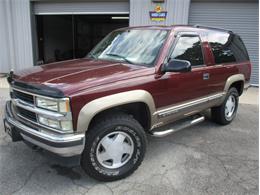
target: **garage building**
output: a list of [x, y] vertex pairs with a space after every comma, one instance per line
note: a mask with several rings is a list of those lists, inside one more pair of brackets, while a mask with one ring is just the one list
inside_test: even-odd
[[[163, 25], [186, 24], [194, 25], [196, 24], [219, 27], [229, 29], [241, 35], [249, 52], [249, 55], [253, 65], [251, 80], [251, 84], [258, 86], [259, 64], [259, 54], [258, 5], [258, 1], [254, 0], [128, 0], [73, 0], [2, 0], [0, 3], [0, 41], [3, 48], [0, 54], [0, 73], [5, 73], [12, 69], [16, 70], [57, 61], [83, 57], [90, 51], [92, 47], [108, 33], [116, 28], [139, 25]], [[150, 12], [155, 10], [156, 6], [160, 6], [163, 11], [167, 12], [166, 18], [161, 21], [155, 21], [151, 19]]]

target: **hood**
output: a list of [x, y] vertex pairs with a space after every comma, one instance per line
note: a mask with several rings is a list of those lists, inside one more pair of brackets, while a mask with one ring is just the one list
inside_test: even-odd
[[57, 88], [62, 91], [66, 95], [89, 88], [122, 80], [127, 79], [138, 76], [138, 73], [142, 73], [148, 68], [140, 66], [125, 64], [118, 62], [114, 62], [101, 60], [83, 59], [75, 59], [77, 60], [72, 60], [49, 64], [48, 65], [38, 66], [15, 73], [14, 79], [20, 81], [27, 83], [43, 85], [50, 87]]

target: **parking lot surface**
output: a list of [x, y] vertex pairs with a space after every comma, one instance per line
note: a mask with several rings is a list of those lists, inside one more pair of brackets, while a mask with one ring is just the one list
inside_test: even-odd
[[80, 167], [67, 167], [61, 166], [51, 159], [45, 156], [44, 152], [34, 151], [22, 142], [18, 142], [12, 143], [9, 137], [4, 132], [2, 120], [5, 101], [8, 99], [8, 88], [0, 88], [0, 142], [0, 194], [6, 195], [7, 194], [80, 194], [148, 194], [190, 194], [258, 194], [258, 128], [258, 104], [251, 101], [246, 101], [244, 96], [236, 118], [231, 125], [223, 126], [219, 126], [208, 120], [193, 127], [178, 132], [169, 136], [162, 138], [158, 138], [148, 137], [148, 144], [146, 156], [142, 164], [134, 174], [127, 178], [119, 181], [106, 183], [97, 181], [87, 176]]

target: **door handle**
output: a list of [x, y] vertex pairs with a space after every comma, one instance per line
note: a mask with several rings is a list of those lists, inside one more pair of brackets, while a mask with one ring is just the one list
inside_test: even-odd
[[208, 80], [210, 78], [210, 74], [208, 73], [203, 73], [203, 80]]

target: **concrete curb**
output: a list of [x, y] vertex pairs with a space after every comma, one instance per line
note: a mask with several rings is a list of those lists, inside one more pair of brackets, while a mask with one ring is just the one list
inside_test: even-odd
[[6, 79], [6, 77], [2, 77], [1, 79], [0, 77], [0, 88], [9, 88], [9, 85]]
[[255, 105], [259, 105], [259, 88], [257, 87], [251, 87], [246, 91], [245, 91], [239, 99], [239, 102], [242, 104], [248, 104]]

